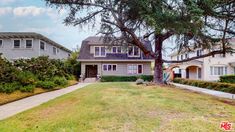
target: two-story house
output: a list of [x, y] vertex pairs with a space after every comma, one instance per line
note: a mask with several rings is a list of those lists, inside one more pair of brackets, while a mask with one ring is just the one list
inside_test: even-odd
[[[226, 57], [222, 57], [224, 56], [219, 54], [213, 56], [202, 58], [187, 62], [174, 64], [171, 64], [169, 68], [173, 70], [172, 76], [174, 75], [178, 77], [186, 78], [191, 79], [196, 79], [210, 81], [218, 81], [220, 76], [225, 75], [231, 74], [235, 74], [235, 54], [229, 54], [231, 53], [227, 54], [226, 53]], [[170, 55], [172, 61], [173, 60], [182, 60], [193, 57], [202, 55], [211, 52], [208, 50], [204, 50], [197, 48], [199, 49], [196, 49], [192, 52], [183, 52], [179, 53], [175, 52]], [[233, 48], [235, 48], [235, 39], [231, 39], [233, 40], [230, 40], [230, 43]], [[213, 49], [216, 50], [216, 47]]]
[[[81, 75], [85, 78], [94, 78], [98, 76], [105, 76], [109, 75], [118, 76], [126, 76], [147, 75], [152, 75], [151, 64], [152, 60], [150, 56], [145, 56], [138, 47], [131, 45], [127, 46], [113, 45], [104, 43], [103, 37], [89, 37], [83, 41], [82, 44], [79, 57], [79, 61], [81, 62]], [[146, 48], [148, 48], [148, 50], [152, 50], [151, 44], [148, 40], [143, 40], [145, 44]]]
[[59, 44], [38, 33], [26, 32], [0, 32], [0, 52], [3, 56], [9, 60], [13, 60], [23, 58], [27, 59], [29, 58], [41, 56], [49, 56], [49, 58], [56, 59], [66, 59], [70, 56], [71, 52], [72, 51]]

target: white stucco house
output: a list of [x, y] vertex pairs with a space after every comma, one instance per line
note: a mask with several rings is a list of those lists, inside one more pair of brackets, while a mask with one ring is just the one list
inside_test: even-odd
[[14, 60], [22, 58], [24, 59], [28, 59], [33, 57], [44, 56], [49, 56], [49, 58], [54, 59], [67, 59], [70, 55], [72, 51], [59, 44], [48, 38], [40, 34], [32, 32], [0, 32], [0, 52], [3, 56], [4, 57], [9, 60]]
[[[226, 54], [226, 57], [223, 57], [223, 55], [217, 55], [204, 58], [198, 59], [191, 61], [188, 62], [171, 64], [168, 69], [171, 69], [172, 73], [171, 74], [171, 78], [178, 77], [192, 79], [210, 81], [218, 81], [220, 76], [225, 75], [235, 74], [235, 54]], [[197, 56], [208, 53], [209, 51], [210, 50], [195, 49], [194, 52], [186, 52], [179, 53], [175, 52], [171, 54], [170, 55], [171, 60], [182, 60], [186, 58]], [[235, 48], [235, 39], [231, 39], [230, 44], [231, 42], [232, 47]]]

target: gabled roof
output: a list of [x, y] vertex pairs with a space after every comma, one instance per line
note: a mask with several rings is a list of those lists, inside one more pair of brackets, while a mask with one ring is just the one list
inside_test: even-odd
[[59, 44], [40, 34], [32, 32], [0, 32], [0, 39], [4, 39], [19, 38], [30, 38], [39, 39], [51, 44], [66, 51], [71, 53], [72, 51]]
[[[119, 60], [152, 60], [152, 58], [151, 56], [147, 56], [142, 53], [140, 54], [143, 54], [139, 57], [127, 57], [129, 56], [125, 53], [106, 53], [106, 57], [94, 57], [94, 54], [91, 54], [90, 51], [90, 46], [95, 46], [93, 45], [102, 46], [107, 45], [112, 46], [111, 44], [105, 43], [104, 42], [104, 38], [102, 37], [89, 37], [83, 41], [81, 47], [80, 53], [78, 59], [81, 60], [88, 60], [86, 61], [93, 60], [108, 60], [112, 61]], [[151, 42], [149, 41], [143, 40], [143, 43], [145, 43], [145, 47], [150, 51], [152, 51], [152, 49]]]

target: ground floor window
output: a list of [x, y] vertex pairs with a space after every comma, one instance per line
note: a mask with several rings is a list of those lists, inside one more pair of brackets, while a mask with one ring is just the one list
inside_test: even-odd
[[115, 64], [103, 64], [103, 71], [117, 71], [117, 65]]
[[227, 73], [227, 67], [225, 66], [211, 66], [210, 69], [210, 75], [218, 75], [219, 76], [228, 74]]
[[143, 65], [141, 64], [130, 64], [127, 66], [128, 74], [142, 74], [143, 72]]

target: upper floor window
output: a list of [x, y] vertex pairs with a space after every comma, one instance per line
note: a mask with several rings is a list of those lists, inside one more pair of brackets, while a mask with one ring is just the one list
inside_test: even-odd
[[177, 61], [179, 61], [179, 56], [177, 56]]
[[26, 48], [32, 48], [32, 47], [33, 43], [32, 45], [33, 41], [31, 40], [26, 40]]
[[188, 54], [186, 52], [185, 57], [185, 59], [188, 59]]
[[210, 75], [217, 75], [219, 76], [223, 75], [227, 75], [227, 67], [225, 66], [211, 66], [210, 69]]
[[202, 54], [202, 50], [200, 49], [201, 50], [197, 50], [197, 56], [201, 56]]
[[119, 46], [116, 46], [112, 47], [112, 53], [121, 53], [121, 47]]
[[14, 45], [14, 48], [20, 48], [21, 40], [15, 40], [13, 41]]
[[53, 54], [56, 55], [57, 53], [57, 48], [55, 47], [53, 47]]
[[98, 57], [102, 57], [106, 56], [106, 51], [104, 46], [99, 46], [101, 47], [95, 47], [95, 51], [94, 56]]
[[128, 56], [133, 57], [139, 57], [140, 55], [140, 49], [139, 48], [135, 46], [132, 46], [128, 48]]
[[141, 64], [129, 64], [127, 68], [128, 75], [129, 74], [142, 74], [143, 72], [143, 65]]
[[117, 65], [115, 64], [103, 64], [103, 71], [117, 71]]
[[4, 47], [3, 46], [3, 40], [0, 40], [0, 48]]
[[181, 55], [181, 60], [183, 60], [183, 55]]
[[40, 48], [41, 50], [45, 50], [45, 42], [41, 41], [40, 42]]

